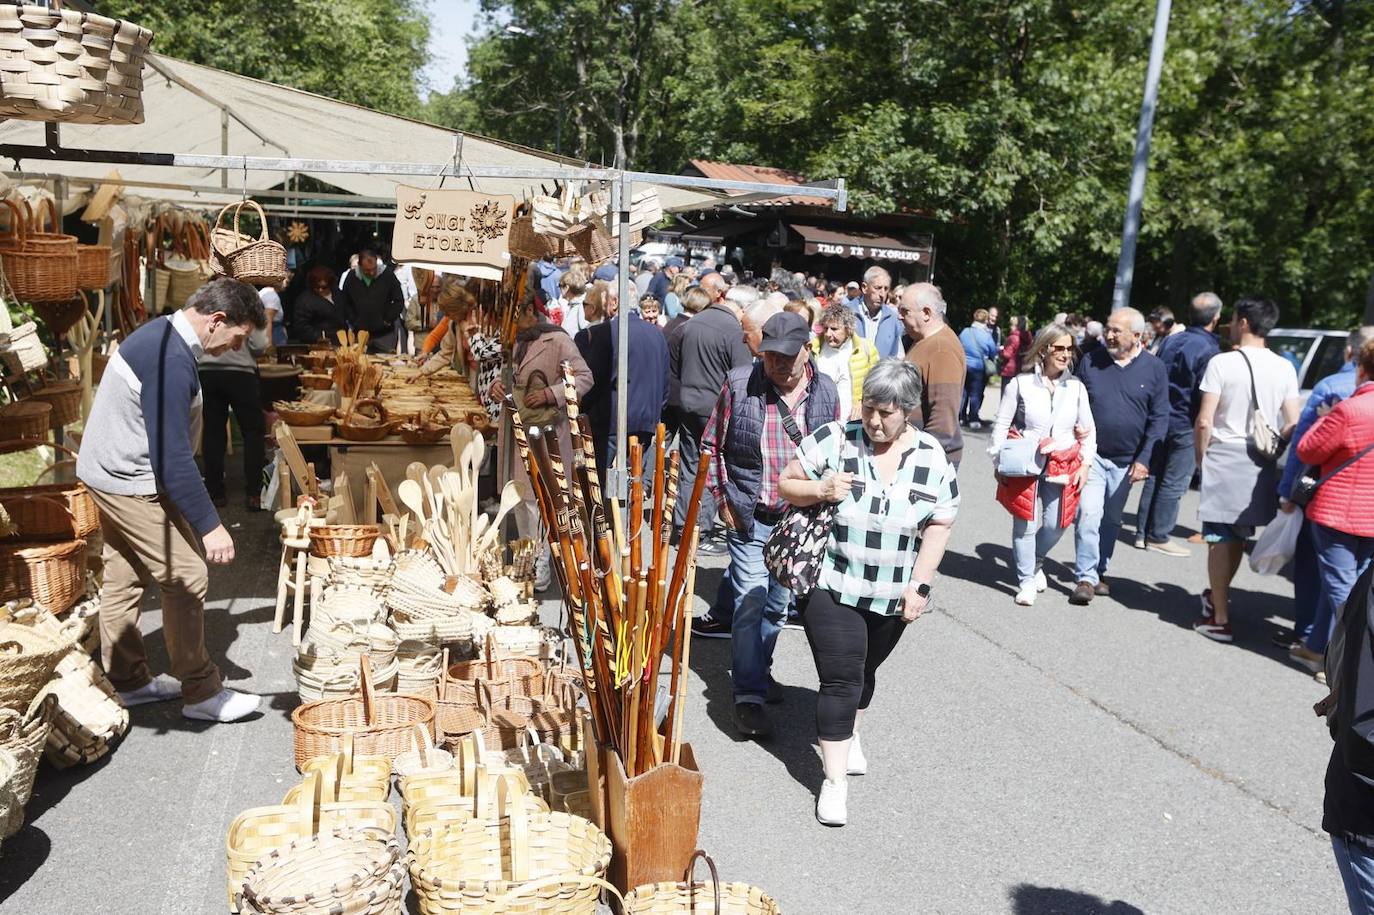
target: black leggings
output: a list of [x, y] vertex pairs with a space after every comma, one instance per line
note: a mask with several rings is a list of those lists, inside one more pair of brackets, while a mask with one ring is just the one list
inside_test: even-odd
[[820, 680], [820, 689], [817, 704], [817, 729], [819, 738], [828, 741], [840, 741], [852, 738], [857, 710], [868, 708], [874, 692], [876, 671], [894, 649], [908, 625], [898, 616], [886, 616], [860, 610], [836, 602], [831, 592], [825, 589], [817, 589], [811, 594], [803, 616], [804, 627]]
[[258, 375], [254, 372], [219, 369], [201, 369], [200, 374], [203, 403], [203, 430], [202, 450], [206, 487], [212, 497], [221, 498], [225, 496], [224, 468], [228, 441], [226, 425], [231, 407], [239, 426], [243, 442], [243, 465], [245, 492], [247, 496], [256, 497], [261, 493], [263, 471], [265, 463], [265, 424], [260, 400]]

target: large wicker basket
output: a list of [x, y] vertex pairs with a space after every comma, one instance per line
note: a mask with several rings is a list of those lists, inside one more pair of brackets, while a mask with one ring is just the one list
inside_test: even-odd
[[77, 244], [77, 281], [79, 289], [102, 290], [110, 286], [112, 248], [108, 246]]
[[0, 600], [10, 600], [31, 596], [36, 605], [55, 614], [63, 613], [77, 601], [83, 592], [85, 581], [85, 539], [77, 539], [53, 544], [28, 543], [0, 544]]
[[406, 869], [397, 838], [380, 830], [345, 828], [297, 839], [268, 853], [245, 874], [242, 890], [242, 911], [267, 915], [400, 915]]
[[[250, 199], [239, 203], [226, 205], [217, 216], [211, 242], [219, 269], [225, 274], [256, 286], [274, 286], [284, 282], [286, 274], [286, 252], [281, 244], [268, 238], [267, 218], [259, 203]], [[243, 206], [248, 206], [256, 211], [260, 224], [260, 236], [255, 240], [240, 231], [240, 217]], [[232, 230], [220, 224], [231, 206], [235, 207]]]
[[32, 440], [41, 440], [46, 439], [52, 424], [52, 405], [44, 401], [24, 400], [0, 406], [0, 439], [11, 440], [23, 439]]
[[311, 542], [311, 551], [313, 555], [326, 558], [339, 556], [356, 557], [370, 556], [374, 545], [380, 533], [380, 526], [373, 524], [359, 525], [325, 525], [309, 528], [308, 532]]
[[[57, 701], [51, 697], [46, 697], [26, 716], [8, 709], [0, 709], [0, 750], [7, 750], [16, 757], [17, 769], [11, 780], [11, 785], [21, 809], [31, 797], [38, 765], [50, 731], [50, 721]], [[6, 838], [20, 827], [23, 819], [11, 816], [9, 823], [0, 823], [0, 838]]]
[[132, 23], [90, 13], [64, 9], [11, 5], [0, 7], [0, 69], [6, 75], [0, 87], [0, 117], [93, 124], [135, 124], [143, 122], [142, 71], [144, 57], [153, 33]]
[[19, 539], [33, 541], [66, 540], [89, 537], [100, 529], [99, 511], [89, 491], [83, 483], [77, 482], [45, 484], [22, 487], [0, 488], [0, 504], [8, 513]]
[[[12, 200], [2, 200], [2, 204], [10, 210], [10, 231], [0, 236], [0, 260], [11, 288], [18, 300], [33, 303], [69, 303], [78, 299], [76, 238], [72, 236], [59, 236], [55, 233], [39, 233], [36, 239], [26, 209]], [[66, 328], [53, 327], [54, 334], [63, 332]], [[11, 8], [0, 5], [0, 14]]]
[[391, 761], [411, 747], [410, 729], [417, 724], [432, 728], [435, 714], [435, 702], [421, 697], [405, 695], [375, 695], [368, 655], [360, 658], [361, 694], [357, 697], [325, 700], [304, 704], [293, 711], [295, 761], [298, 768], [311, 758], [338, 752], [346, 734], [353, 733], [356, 751], [361, 755], [382, 756]]
[[51, 422], [55, 426], [66, 426], [79, 420], [82, 392], [80, 383], [75, 381], [54, 381], [45, 385], [31, 395], [28, 399], [48, 403], [52, 408]]
[[[744, 883], [721, 883], [714, 861], [703, 851], [699, 850], [694, 854], [684, 880], [679, 882], [662, 882], [637, 887], [625, 897], [623, 915], [739, 915], [780, 915], [780, 909], [772, 897], [757, 888]], [[710, 883], [694, 880], [692, 872], [698, 860], [703, 860], [709, 865]]]

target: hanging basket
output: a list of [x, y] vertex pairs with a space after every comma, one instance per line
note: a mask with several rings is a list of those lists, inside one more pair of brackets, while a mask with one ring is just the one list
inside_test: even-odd
[[77, 281], [79, 289], [92, 290], [105, 290], [111, 283], [111, 268], [112, 248], [108, 246], [77, 244]]
[[81, 597], [85, 583], [85, 539], [78, 539], [54, 544], [16, 543], [0, 543], [0, 601], [31, 597], [36, 605], [54, 614], [62, 614]]
[[52, 404], [30, 399], [0, 406], [0, 439], [11, 440], [35, 440], [35, 444], [42, 444], [47, 437], [52, 424]]
[[[285, 249], [279, 242], [269, 240], [265, 213], [256, 201], [246, 200], [235, 205], [226, 205], [217, 216], [211, 238], [214, 253], [224, 274], [255, 286], [275, 286], [284, 282], [287, 270]], [[243, 206], [248, 206], [257, 212], [260, 224], [260, 234], [256, 240], [240, 232], [240, 217]], [[220, 224], [230, 207], [234, 206], [234, 217], [232, 230]]]
[[[70, 303], [78, 297], [76, 278], [76, 238], [55, 233], [40, 233], [32, 226], [27, 207], [8, 199], [0, 201], [10, 212], [10, 228], [8, 233], [0, 234], [0, 258], [8, 281], [17, 299], [31, 303]], [[62, 333], [68, 326], [53, 329], [54, 333]], [[0, 6], [0, 13], [11, 8]], [[53, 317], [70, 313], [69, 309]]]
[[[9, 372], [16, 375], [43, 369], [49, 362], [46, 350], [38, 334], [36, 323], [29, 321], [15, 328], [7, 334], [0, 334], [0, 358]], [[0, 303], [0, 310], [5, 307]]]
[[71, 381], [53, 381], [34, 392], [28, 399], [48, 403], [52, 408], [51, 422], [53, 426], [64, 427], [79, 420], [80, 416], [82, 390], [79, 382]]
[[59, 2], [51, 9], [35, 6], [6, 5], [0, 8], [0, 70], [5, 74], [0, 86], [0, 117], [86, 124], [134, 124], [143, 123], [142, 72], [144, 59], [153, 33], [130, 22], [63, 8]]

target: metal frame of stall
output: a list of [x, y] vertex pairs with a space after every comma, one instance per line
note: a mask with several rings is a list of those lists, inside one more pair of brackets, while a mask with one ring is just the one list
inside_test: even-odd
[[162, 153], [61, 147], [58, 124], [48, 123], [45, 146], [0, 144], [0, 158], [13, 160], [15, 171], [22, 172], [21, 160], [166, 166], [218, 170], [222, 172], [221, 194], [228, 186], [230, 172], [271, 171], [292, 175], [304, 172], [411, 176], [436, 180], [498, 178], [564, 181], [596, 181], [610, 187], [610, 214], [617, 228], [618, 299], [622, 304], [618, 319], [617, 429], [615, 466], [606, 472], [607, 490], [623, 501], [628, 495], [628, 475], [626, 471], [629, 304], [630, 205], [636, 184], [649, 184], [710, 191], [736, 191], [745, 193], [728, 198], [735, 204], [795, 195], [803, 187], [808, 195], [833, 200], [838, 211], [847, 209], [847, 193], [843, 177], [800, 185], [746, 182], [642, 172], [613, 168], [552, 165], [546, 168], [463, 165], [458, 158], [443, 164], [424, 163]]

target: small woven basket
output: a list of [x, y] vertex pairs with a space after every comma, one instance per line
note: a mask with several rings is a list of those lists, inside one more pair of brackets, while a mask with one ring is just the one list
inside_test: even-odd
[[19, 439], [38, 440], [41, 445], [41, 440], [46, 439], [52, 424], [53, 406], [43, 401], [24, 400], [0, 406], [0, 438], [8, 440]]
[[47, 403], [52, 407], [51, 423], [55, 426], [65, 426], [80, 420], [82, 391], [80, 383], [75, 381], [56, 381], [48, 384], [33, 393], [29, 399]]
[[104, 290], [110, 285], [112, 248], [108, 246], [77, 244], [77, 283], [79, 288], [90, 290]]
[[[722, 884], [714, 860], [705, 852], [699, 849], [693, 856], [683, 881], [648, 884], [637, 887], [625, 897], [623, 915], [735, 915], [780, 915], [780, 910], [776, 902], [761, 889], [739, 882]], [[710, 883], [694, 880], [693, 873], [698, 860], [706, 861], [710, 874]]]
[[[250, 199], [239, 203], [226, 205], [217, 216], [211, 239], [217, 261], [223, 273], [255, 286], [276, 286], [285, 281], [287, 268], [285, 248], [279, 243], [268, 238], [267, 216], [258, 203]], [[239, 229], [241, 211], [245, 205], [256, 211], [260, 224], [260, 233], [257, 240], [245, 235]], [[220, 224], [231, 205], [235, 210], [232, 231]]]
[[53, 678], [40, 695], [54, 695], [57, 701], [43, 758], [58, 769], [80, 764], [90, 764], [107, 754], [113, 745], [128, 729], [129, 715], [103, 671], [92, 657], [77, 647], [72, 647], [58, 664]]
[[360, 557], [370, 556], [374, 545], [380, 533], [380, 526], [373, 524], [360, 525], [326, 525], [309, 528], [308, 532], [311, 543], [311, 555], [327, 558], [337, 556]]
[[75, 643], [71, 638], [59, 638], [30, 626], [11, 621], [0, 623], [0, 709], [7, 709], [21, 714], [27, 711], [34, 699], [47, 684], [58, 664]]
[[290, 402], [282, 401], [276, 401], [273, 405], [274, 410], [282, 420], [289, 425], [306, 427], [324, 425], [330, 421], [335, 411], [331, 406], [294, 401]]
[[[42, 755], [50, 730], [56, 699], [52, 697], [46, 697], [26, 716], [9, 709], [0, 709], [0, 750], [7, 750], [15, 755], [18, 766], [11, 782], [20, 806], [26, 805], [31, 797], [39, 760]], [[0, 823], [0, 838], [4, 838], [13, 833], [5, 833]], [[12, 823], [16, 831], [20, 824]]]
[[83, 483], [78, 481], [73, 483], [58, 483], [0, 489], [0, 503], [8, 513], [19, 539], [35, 541], [50, 540], [68, 540], [88, 537], [99, 530], [100, 522], [99, 512], [92, 496]]
[[340, 749], [344, 735], [352, 732], [358, 753], [365, 755], [384, 756], [391, 760], [411, 747], [410, 729], [417, 724], [432, 728], [435, 714], [435, 702], [420, 697], [404, 695], [375, 695], [368, 658], [364, 655], [360, 661], [361, 696], [319, 701], [300, 706], [291, 713], [295, 731], [295, 760], [298, 767], [312, 757], [334, 753]]
[[[37, 324], [29, 321], [15, 328], [7, 334], [0, 334], [0, 359], [12, 374], [22, 374], [43, 369], [49, 364], [47, 352], [37, 332]], [[0, 287], [4, 280], [0, 277]]]
[[62, 614], [79, 599], [85, 588], [85, 539], [79, 539], [52, 544], [18, 543], [0, 543], [0, 601], [31, 597], [36, 605], [55, 614]]
[[397, 838], [375, 829], [340, 829], [296, 840], [272, 851], [251, 867], [243, 879], [241, 911], [274, 915], [400, 915], [406, 869]]

